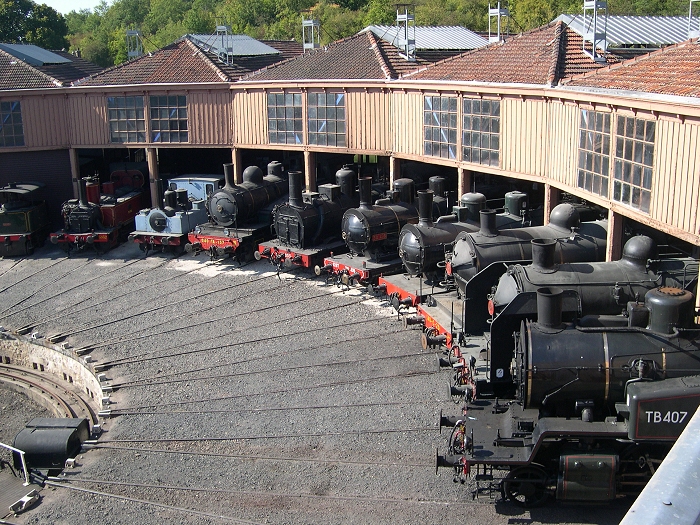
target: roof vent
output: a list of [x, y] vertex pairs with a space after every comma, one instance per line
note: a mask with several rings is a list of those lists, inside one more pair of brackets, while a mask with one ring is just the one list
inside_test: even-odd
[[303, 13], [302, 14], [303, 47], [304, 51], [316, 49], [320, 47], [320, 21], [313, 18], [312, 14], [309, 12], [311, 18], [307, 19]]
[[412, 62], [416, 60], [415, 25], [415, 15], [413, 14], [414, 4], [396, 4], [397, 11], [396, 22], [398, 33], [397, 47], [401, 50], [400, 56], [405, 59]]
[[582, 33], [583, 41], [583, 51], [590, 56], [596, 63], [606, 63], [606, 59], [604, 55], [597, 52], [601, 49], [604, 54], [607, 50], [607, 2], [600, 0], [584, 0], [583, 15], [583, 29]]
[[688, 25], [688, 39], [691, 39], [700, 37], [700, 19], [696, 18], [695, 21], [695, 27], [693, 27], [693, 20], [692, 15], [693, 3], [700, 1], [700, 0], [690, 0], [689, 8]]
[[126, 37], [127, 55], [129, 60], [142, 56], [144, 52], [142, 38], [142, 34], [140, 30], [136, 29], [126, 30]]
[[[489, 17], [489, 43], [498, 42], [502, 40], [501, 29], [501, 18], [505, 17], [509, 17], [509, 10], [506, 8], [502, 8], [499, 0], [496, 8], [492, 8], [490, 3], [488, 13]], [[496, 32], [494, 35], [492, 32], [492, 20], [495, 16], [496, 20]]]

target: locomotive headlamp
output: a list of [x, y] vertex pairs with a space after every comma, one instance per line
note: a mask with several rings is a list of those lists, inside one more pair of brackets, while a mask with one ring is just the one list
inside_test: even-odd
[[230, 236], [230, 230], [228, 228], [224, 228], [223, 231], [223, 235], [228, 236], [226, 237]]

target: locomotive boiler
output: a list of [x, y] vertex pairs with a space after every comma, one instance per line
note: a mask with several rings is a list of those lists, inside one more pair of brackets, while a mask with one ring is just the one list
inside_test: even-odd
[[647, 291], [642, 301], [629, 301], [624, 316], [587, 315], [573, 323], [562, 323], [562, 308], [566, 310], [565, 291], [551, 286], [537, 290], [537, 322], [523, 320], [511, 353], [511, 388], [496, 398], [489, 382], [475, 378], [451, 389], [462, 391], [466, 400], [461, 416], [440, 417], [440, 427], [451, 427], [447, 454], [437, 456], [437, 467], [453, 467], [456, 480], [464, 481], [472, 468], [478, 473], [500, 468], [508, 473], [499, 485], [504, 498], [523, 506], [541, 506], [551, 495], [562, 501], [610, 501], [620, 494], [637, 492], [651, 476], [700, 404], [700, 329], [694, 324], [695, 298], [691, 292], [676, 287], [660, 287]]
[[[417, 224], [406, 224], [401, 230], [399, 238], [399, 254], [408, 275], [421, 275], [436, 272], [439, 264], [444, 263], [446, 250], [462, 232], [473, 233], [484, 227], [481, 223], [480, 214], [486, 208], [486, 197], [480, 193], [467, 193], [460, 198], [459, 205], [454, 207], [451, 214], [442, 216], [433, 221], [432, 203], [426, 202], [433, 197], [424, 194], [425, 205], [421, 207], [421, 201], [419, 201], [419, 220]], [[516, 190], [505, 194], [505, 206], [502, 212], [488, 210], [489, 226], [495, 230], [517, 228], [530, 225], [532, 220], [529, 212], [527, 194]]]
[[[406, 224], [418, 222], [418, 209], [414, 201], [414, 180], [404, 178], [395, 180], [390, 198], [377, 200], [374, 205], [370, 202], [371, 194], [371, 178], [361, 178], [359, 182], [360, 186], [360, 207], [347, 210], [342, 219], [342, 235], [351, 253], [363, 255], [371, 261], [381, 261], [398, 257], [398, 242], [400, 231]], [[446, 204], [445, 197], [433, 198], [432, 216], [445, 214]], [[431, 182], [435, 184], [433, 180], [439, 177], [432, 177]]]
[[692, 290], [697, 287], [698, 263], [689, 257], [658, 259], [656, 242], [646, 236], [636, 236], [627, 241], [623, 249], [622, 257], [619, 261], [605, 262], [554, 264], [554, 241], [532, 241], [533, 263], [527, 266], [519, 265], [510, 266], [505, 274], [501, 276], [495, 291], [489, 298], [488, 311], [494, 316], [491, 322], [491, 356], [493, 365], [493, 384], [510, 381], [509, 371], [510, 353], [501, 351], [508, 346], [511, 334], [516, 330], [523, 319], [534, 319], [537, 312], [537, 288], [552, 286], [575, 292], [575, 303], [570, 299], [565, 299], [570, 315], [575, 317], [592, 314], [613, 315], [622, 313], [630, 301], [641, 300], [649, 290], [661, 286]]
[[196, 226], [193, 232], [189, 233], [185, 250], [196, 255], [203, 251], [208, 252], [211, 258], [227, 255], [243, 259], [250, 259], [259, 243], [271, 237], [270, 226], [272, 219], [272, 210], [286, 194], [288, 184], [286, 179], [282, 177], [282, 165], [274, 160], [268, 164], [268, 174], [264, 176], [262, 170], [256, 166], [248, 166], [243, 173], [243, 183], [235, 185], [232, 164], [224, 164], [225, 186], [208, 197], [206, 206], [209, 216], [210, 222]]

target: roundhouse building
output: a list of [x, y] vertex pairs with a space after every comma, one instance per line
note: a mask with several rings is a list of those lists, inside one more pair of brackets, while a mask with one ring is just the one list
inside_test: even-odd
[[508, 177], [544, 188], [545, 217], [564, 191], [608, 208], [610, 227], [609, 259], [619, 256], [623, 228], [628, 222], [645, 225], [700, 247], [698, 130], [700, 111], [698, 97], [700, 48], [694, 39], [627, 60], [623, 52], [591, 53], [579, 36], [561, 21], [455, 56], [455, 52], [408, 56], [370, 30], [304, 54], [300, 44], [242, 42], [243, 50], [221, 53], [191, 35], [163, 49], [73, 83], [71, 87], [2, 88], [2, 121], [21, 112], [23, 142], [17, 141], [17, 127], [0, 131], [0, 172], [7, 178], [8, 157], [58, 150], [68, 153], [73, 180], [107, 159], [147, 160], [153, 182], [160, 173], [219, 170], [221, 163], [233, 161], [238, 178], [246, 164], [275, 159], [305, 171], [307, 189], [313, 189], [329, 166], [359, 157], [396, 179], [413, 162], [447, 174], [458, 192], [467, 191], [476, 177]]

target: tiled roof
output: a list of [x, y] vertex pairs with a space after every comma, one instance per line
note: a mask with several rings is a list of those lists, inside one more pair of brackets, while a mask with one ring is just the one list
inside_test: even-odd
[[[567, 28], [562, 22], [554, 22], [542, 27], [460, 55], [446, 60], [407, 76], [412, 79], [429, 80], [462, 81], [505, 83], [518, 83], [544, 85], [555, 85], [563, 78], [605, 66], [596, 62], [581, 49], [583, 44], [580, 36]], [[621, 61], [618, 56], [607, 54], [608, 63]]]
[[225, 64], [219, 61], [215, 55], [200, 48], [186, 36], [174, 43], [161, 49], [108, 69], [76, 84], [82, 86], [137, 84], [233, 82], [253, 71], [301, 53], [303, 47], [296, 43], [279, 43], [271, 41], [265, 43], [278, 49], [281, 53], [257, 56], [235, 57], [232, 64]]
[[376, 38], [372, 32], [368, 31], [351, 36], [287, 61], [279, 63], [249, 75], [246, 80], [264, 81], [275, 80], [330, 79], [342, 80], [347, 79], [394, 79], [408, 72], [454, 55], [457, 52], [439, 51], [417, 52], [416, 61], [411, 62], [401, 57], [397, 48], [386, 41]]
[[87, 76], [101, 70], [101, 68], [87, 61], [64, 52], [58, 50], [53, 52], [71, 61], [69, 63], [57, 64], [48, 64], [41, 66], [32, 66], [10, 54], [0, 49], [0, 89], [4, 90], [11, 89], [22, 89], [49, 88], [67, 86], [73, 81]]
[[673, 45], [637, 58], [610, 66], [585, 75], [576, 77], [564, 83], [568, 86], [580, 86], [609, 89], [627, 90], [632, 91], [689, 97], [700, 97], [700, 46], [697, 39]]

